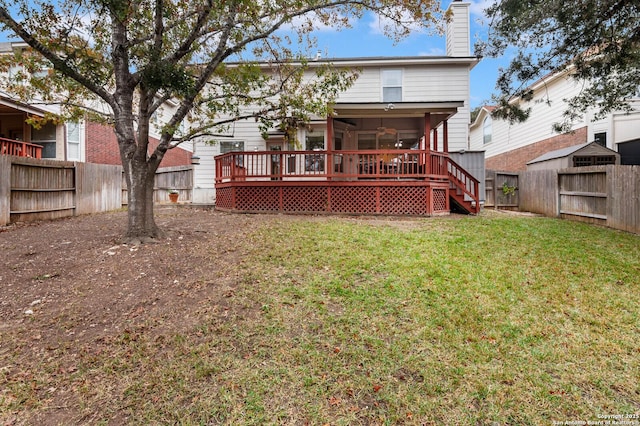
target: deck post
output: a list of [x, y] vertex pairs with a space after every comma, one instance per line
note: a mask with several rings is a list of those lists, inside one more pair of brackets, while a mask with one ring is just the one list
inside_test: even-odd
[[447, 153], [449, 152], [448, 143], [448, 121], [444, 119], [443, 124], [443, 152]]
[[437, 152], [438, 150], [438, 135], [437, 128], [435, 128], [431, 131], [433, 132], [433, 150]]
[[430, 166], [430, 156], [429, 154], [431, 142], [430, 140], [431, 132], [431, 121], [430, 112], [426, 112], [424, 118], [424, 147], [421, 147], [422, 151], [420, 155], [421, 159], [421, 163], [425, 168], [425, 174], [428, 175], [431, 173]]
[[330, 115], [328, 115], [327, 120], [327, 157], [325, 166], [328, 170], [327, 171], [328, 175], [327, 177], [330, 182], [333, 178], [335, 166], [334, 155], [334, 126], [333, 117]]

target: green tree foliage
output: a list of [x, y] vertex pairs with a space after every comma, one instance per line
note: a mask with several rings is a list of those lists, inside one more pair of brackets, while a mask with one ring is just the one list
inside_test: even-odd
[[505, 54], [509, 47], [517, 47], [517, 53], [508, 67], [500, 70], [496, 87], [500, 93], [493, 98], [497, 106], [494, 116], [515, 121], [525, 121], [530, 111], [519, 108], [517, 104], [508, 102], [515, 96], [527, 101], [532, 95], [528, 88], [535, 81], [551, 73], [566, 71], [574, 78], [585, 83], [579, 95], [569, 100], [563, 123], [559, 129], [567, 129], [572, 120], [583, 115], [588, 108], [594, 107], [595, 117], [600, 118], [615, 110], [629, 110], [628, 99], [636, 95], [640, 84], [640, 3], [636, 0], [578, 0], [571, 2], [552, 0], [500, 0], [486, 10], [490, 21], [490, 33], [487, 42], [476, 43], [476, 53], [481, 56], [498, 57]]
[[[283, 123], [302, 122], [312, 114], [327, 116], [332, 98], [352, 84], [356, 76], [355, 71], [339, 71], [328, 66], [315, 68], [315, 79], [303, 78], [309, 52], [314, 46], [313, 31], [322, 26], [344, 28], [369, 10], [381, 15], [390, 25], [384, 28], [387, 35], [400, 39], [418, 24], [426, 28], [434, 27], [443, 19], [436, 0], [65, 0], [0, 0], [0, 29], [11, 32], [28, 45], [30, 49], [17, 52], [17, 57], [0, 59], [5, 72], [18, 62], [22, 68], [3, 81], [3, 90], [22, 102], [56, 103], [65, 106], [62, 119], [90, 112], [93, 118], [99, 117], [114, 125], [129, 191], [129, 213], [128, 236], [132, 238], [156, 237], [160, 233], [153, 219], [153, 177], [165, 153], [179, 144], [197, 137], [216, 134], [236, 120], [254, 117], [265, 129]], [[161, 132], [160, 144], [153, 150], [149, 149], [150, 118], [170, 101], [175, 106]], [[188, 121], [187, 131], [178, 131], [184, 121]]]

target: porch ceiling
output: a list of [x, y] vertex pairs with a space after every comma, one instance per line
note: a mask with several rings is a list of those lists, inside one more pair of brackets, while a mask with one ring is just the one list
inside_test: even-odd
[[448, 119], [456, 113], [458, 109], [464, 106], [464, 101], [452, 101], [448, 102], [403, 102], [381, 103], [340, 103], [333, 105], [335, 118], [395, 118], [418, 117], [424, 117], [426, 113], [430, 113], [431, 121], [431, 127], [434, 128], [443, 121]]
[[0, 98], [0, 115], [25, 113], [32, 114], [38, 116], [44, 116], [44, 112], [37, 108], [33, 107], [1, 97]]

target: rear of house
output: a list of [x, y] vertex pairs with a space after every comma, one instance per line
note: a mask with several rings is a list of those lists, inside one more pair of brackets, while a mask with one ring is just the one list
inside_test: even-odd
[[[336, 67], [360, 70], [359, 78], [349, 89], [339, 95], [333, 107], [334, 113], [329, 117], [319, 117], [296, 129], [296, 138], [302, 146], [289, 146], [283, 133], [274, 129], [265, 139], [254, 121], [237, 121], [227, 137], [200, 142], [193, 148], [201, 163], [195, 167], [194, 202], [207, 203], [215, 202], [218, 207], [232, 210], [285, 211], [321, 211], [414, 214], [449, 213], [450, 174], [457, 176], [461, 189], [454, 192], [463, 203], [478, 195], [477, 180], [449, 158], [449, 152], [468, 152], [469, 112], [469, 72], [479, 60], [470, 55], [468, 3], [452, 2], [453, 19], [447, 29], [447, 56], [355, 58], [338, 58], [312, 62], [311, 67], [331, 63]], [[241, 196], [246, 199], [242, 209], [235, 201]], [[308, 204], [308, 198], [316, 198], [315, 205]], [[252, 205], [249, 200], [261, 199], [260, 203]], [[287, 193], [293, 198], [288, 201], [282, 199]]]

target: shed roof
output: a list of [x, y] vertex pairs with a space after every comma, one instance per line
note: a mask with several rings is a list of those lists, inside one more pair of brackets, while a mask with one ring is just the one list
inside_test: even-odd
[[585, 143], [561, 149], [548, 152], [528, 162], [527, 164], [532, 164], [554, 159], [567, 157], [589, 146], [593, 145], [603, 152], [603, 155], [610, 154], [616, 154], [618, 153], [594, 142]]

